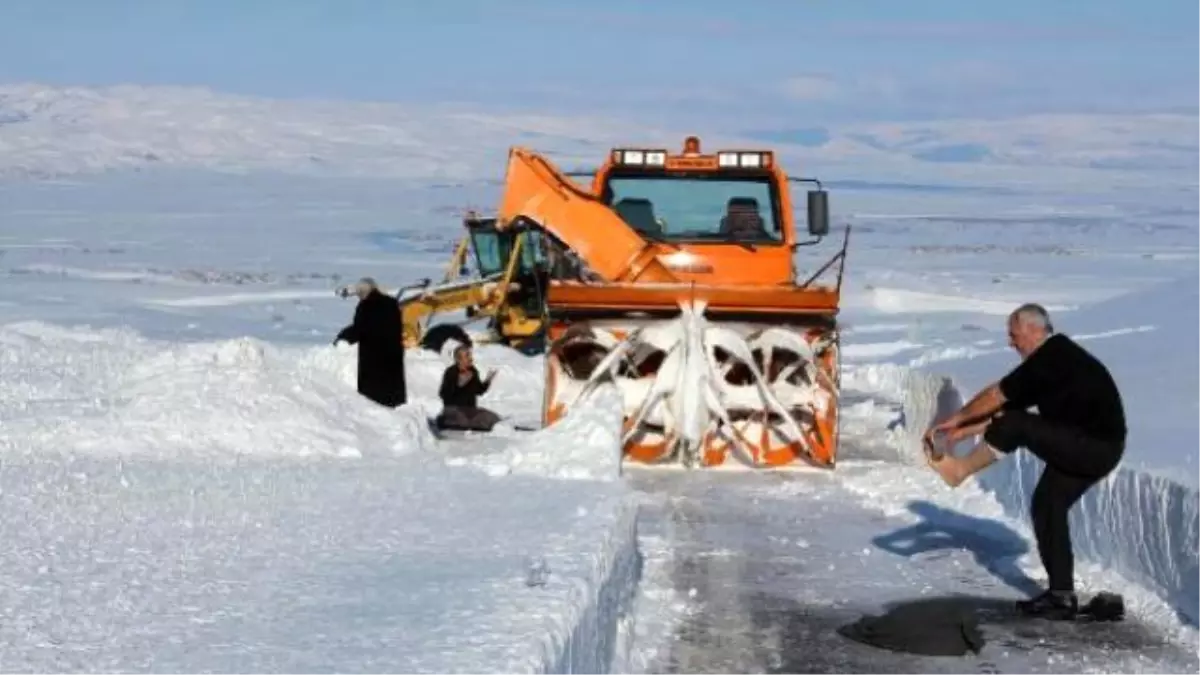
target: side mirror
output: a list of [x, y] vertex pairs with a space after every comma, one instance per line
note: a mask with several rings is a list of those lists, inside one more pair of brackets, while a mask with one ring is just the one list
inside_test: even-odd
[[827, 235], [829, 231], [828, 193], [822, 190], [807, 191], [807, 221], [809, 234], [818, 237]]

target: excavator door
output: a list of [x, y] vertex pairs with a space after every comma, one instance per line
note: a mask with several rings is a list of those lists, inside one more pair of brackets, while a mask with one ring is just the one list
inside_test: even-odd
[[492, 319], [498, 332], [512, 339], [526, 342], [540, 334], [545, 312], [545, 293], [548, 282], [548, 264], [540, 231], [533, 228], [514, 227], [497, 230], [495, 218], [471, 218], [466, 223], [477, 270], [481, 278], [502, 278], [514, 255], [518, 255], [513, 273], [512, 284], [506, 291], [505, 304], [508, 309]]
[[497, 231], [495, 217], [467, 220], [466, 225], [475, 262], [480, 277], [485, 278], [500, 274], [505, 271], [513, 246], [513, 233]]

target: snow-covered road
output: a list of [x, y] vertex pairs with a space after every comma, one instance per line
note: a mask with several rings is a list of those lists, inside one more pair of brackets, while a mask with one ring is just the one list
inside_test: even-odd
[[[496, 205], [505, 148], [526, 130], [559, 162], [602, 160], [605, 144], [652, 138], [624, 124], [514, 117], [412, 118], [408, 109], [297, 106], [170, 89], [100, 91], [35, 87], [11, 91], [0, 146], [0, 249], [0, 560], [0, 670], [537, 672], [775, 671], [1197, 671], [1196, 316], [1196, 250], [1195, 167], [1165, 168], [1154, 150], [1143, 172], [1055, 165], [1033, 177], [1024, 165], [883, 164], [857, 150], [831, 165], [818, 147], [780, 146], [780, 158], [830, 174], [837, 227], [855, 227], [841, 303], [845, 453], [832, 474], [645, 473], [630, 477], [646, 504], [639, 523], [643, 567], [635, 612], [624, 615], [626, 595], [635, 585], [631, 496], [610, 466], [616, 421], [534, 435], [507, 430], [461, 444], [435, 442], [425, 428], [446, 359], [414, 350], [405, 358], [411, 405], [397, 412], [376, 407], [355, 394], [356, 351], [327, 344], [354, 311], [332, 288], [367, 274], [391, 288], [442, 273], [458, 238], [461, 209]], [[920, 462], [916, 438], [944, 397], [967, 396], [1016, 362], [1005, 342], [1003, 315], [1029, 299], [1049, 305], [1061, 330], [1085, 340], [1114, 369], [1127, 404], [1132, 437], [1124, 468], [1071, 513], [1080, 585], [1123, 592], [1132, 618], [1116, 626], [984, 625], [988, 645], [979, 657], [921, 660], [842, 640], [835, 628], [893, 602], [934, 601], [959, 593], [1007, 608], [1042, 573], [1024, 510], [1037, 466], [1024, 455], [951, 492]], [[1191, 120], [1151, 116], [1117, 127], [1113, 118], [1032, 119], [1025, 130], [982, 122], [989, 144], [1025, 143], [1030, 132], [1053, 135], [1055, 163], [1142, 156], [1155, 139], [1175, 140]], [[500, 373], [484, 404], [522, 424], [540, 417], [544, 364], [499, 348], [479, 347], [476, 362]], [[830, 252], [820, 245], [796, 251], [797, 270], [815, 271]], [[225, 120], [219, 129], [179, 126], [180, 112]], [[528, 585], [530, 562], [544, 559], [551, 571], [546, 585]], [[372, 141], [379, 127], [417, 150]], [[259, 170], [299, 166], [324, 174], [302, 176]]]
[[[1015, 562], [1028, 548], [1025, 539], [1002, 524], [952, 511], [914, 495], [909, 509], [920, 518], [915, 525], [867, 508], [834, 476], [817, 472], [751, 473], [645, 470], [629, 472], [630, 480], [645, 497], [639, 517], [640, 543], [646, 566], [644, 583], [665, 583], [689, 598], [687, 613], [657, 658], [644, 666], [652, 672], [1197, 672], [1197, 653], [1165, 639], [1159, 630], [1131, 618], [1124, 622], [1092, 624], [1019, 620], [1011, 615], [1012, 601], [1038, 586]], [[882, 614], [890, 605], [935, 601], [979, 611], [986, 644], [979, 656], [927, 657], [896, 653], [852, 642], [835, 631], [865, 614]], [[838, 466], [839, 475], [888, 469], [877, 464], [853, 463]]]

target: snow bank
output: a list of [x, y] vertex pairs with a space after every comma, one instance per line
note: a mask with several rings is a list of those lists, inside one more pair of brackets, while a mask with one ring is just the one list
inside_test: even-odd
[[[192, 670], [448, 672], [605, 672], [625, 658], [621, 641], [640, 571], [636, 547], [636, 504], [615, 477], [620, 404], [614, 392], [601, 390], [588, 408], [501, 451], [504, 472], [449, 466], [427, 427], [428, 393], [445, 363], [435, 354], [409, 353], [416, 403], [393, 411], [374, 405], [354, 392], [354, 350], [276, 346], [248, 339], [183, 344], [150, 340], [128, 330], [96, 330], [28, 322], [0, 326], [0, 367], [7, 384], [0, 396], [0, 508], [3, 512], [0, 591], [7, 599], [0, 628], [7, 667], [22, 670]], [[491, 392], [503, 400], [531, 387], [514, 372]]]
[[[1086, 494], [1071, 514], [1072, 536], [1081, 558], [1098, 563], [1147, 586], [1172, 605], [1191, 626], [1200, 621], [1200, 551], [1200, 499], [1196, 488], [1198, 348], [1196, 342], [1198, 277], [1194, 274], [1174, 282], [1117, 298], [1074, 312], [1053, 316], [1058, 330], [1076, 337], [1108, 365], [1123, 393], [1130, 431], [1125, 459], [1117, 471]], [[909, 374], [899, 367], [882, 375], [904, 394], [906, 427], [900, 452], [913, 462], [919, 461], [919, 436], [932, 420], [950, 412], [981, 388], [1015, 366], [1017, 357], [1012, 352], [985, 354], [959, 361], [945, 360]], [[1011, 460], [997, 463], [978, 476], [978, 485], [993, 495], [1011, 516], [1027, 520], [1031, 494], [1043, 463], [1023, 450]], [[951, 372], [950, 385], [939, 373]]]
[[250, 456], [284, 457], [390, 455], [431, 448], [435, 442], [419, 409], [387, 410], [364, 399], [354, 391], [353, 361], [341, 372], [319, 362], [337, 357], [328, 349], [281, 348], [253, 339], [178, 344], [148, 340], [128, 330], [67, 329], [36, 321], [0, 326], [0, 366], [6, 383], [0, 396], [5, 432], [0, 439], [0, 452], [202, 457], [211, 459]]
[[[631, 496], [619, 518], [602, 530], [590, 568], [585, 572], [586, 585], [565, 588], [574, 602], [565, 622], [547, 635], [552, 646], [546, 661], [536, 669], [547, 672], [611, 672], [613, 666], [628, 661], [631, 644], [631, 615], [641, 570], [637, 548], [636, 505]], [[603, 386], [553, 426], [525, 435], [516, 436], [505, 446], [496, 451], [447, 459], [449, 465], [469, 466], [491, 476], [534, 476], [575, 482], [612, 484], [620, 477], [622, 413], [620, 394], [614, 387]]]
[[[0, 523], [3, 607], [0, 628], [6, 670], [37, 672], [604, 672], [616, 653], [614, 635], [636, 573], [633, 508], [616, 484], [512, 477], [497, 480], [472, 471], [445, 467], [432, 458], [410, 455], [380, 463], [318, 459], [301, 462], [249, 460], [239, 465], [135, 459], [120, 463], [81, 455], [64, 462], [37, 456], [6, 458], [0, 465]], [[543, 559], [549, 572], [543, 585], [529, 585], [529, 562]]]
[[601, 531], [605, 534], [599, 540], [599, 552], [593, 555], [588, 570], [587, 584], [581, 585], [567, 576], [561, 582], [575, 606], [585, 608], [570, 617], [572, 627], [565, 641], [559, 640], [561, 633], [550, 634], [557, 647], [557, 658], [537, 670], [544, 672], [565, 673], [594, 673], [613, 672], [614, 666], [626, 662], [631, 645], [627, 631], [630, 625], [641, 569], [637, 535], [637, 506], [632, 500], [625, 500], [617, 518]]
[[[862, 443], [870, 443], [856, 449], [854, 459], [874, 459], [916, 465], [922, 461], [919, 452], [921, 435], [930, 421], [948, 414], [957, 399], [957, 391], [949, 378], [935, 375], [896, 363], [873, 363], [847, 367], [843, 374], [842, 387], [845, 392], [871, 392], [881, 401], [895, 405], [895, 418], [882, 429], [878, 428], [879, 411], [875, 410], [878, 404], [870, 400], [859, 403], [851, 403], [844, 410], [842, 424], [846, 432], [863, 438]], [[861, 429], [864, 423], [869, 429]]]
[[558, 423], [511, 443], [500, 451], [457, 459], [455, 463], [477, 466], [491, 475], [526, 474], [572, 479], [615, 480], [620, 476], [622, 415], [620, 395], [615, 387], [604, 386], [595, 390], [583, 404], [575, 407]]

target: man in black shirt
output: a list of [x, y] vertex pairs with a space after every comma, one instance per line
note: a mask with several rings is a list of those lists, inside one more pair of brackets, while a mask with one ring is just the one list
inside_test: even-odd
[[444, 429], [483, 431], [490, 431], [500, 419], [495, 412], [478, 406], [477, 397], [488, 391], [496, 372], [491, 370], [485, 380], [481, 379], [478, 371], [474, 364], [470, 348], [464, 345], [460, 345], [454, 349], [454, 364], [445, 369], [439, 390], [439, 395], [445, 407], [435, 420], [438, 427]]
[[[984, 388], [957, 412], [925, 433], [925, 444], [929, 462], [952, 488], [1022, 445], [1046, 464], [1032, 497], [1031, 513], [1039, 554], [1048, 575], [1049, 589], [1034, 599], [1017, 603], [1023, 613], [1062, 619], [1073, 618], [1079, 609], [1074, 590], [1074, 563], [1067, 513], [1088, 489], [1116, 468], [1123, 455], [1127, 431], [1122, 399], [1112, 376], [1102, 363], [1066, 335], [1055, 334], [1046, 310], [1038, 304], [1023, 304], [1008, 319], [1009, 342], [1023, 361], [1002, 379]], [[945, 434], [944, 448], [982, 432], [983, 439], [967, 456], [940, 455], [935, 449], [935, 434]], [[1027, 410], [1036, 405], [1037, 414]]]

